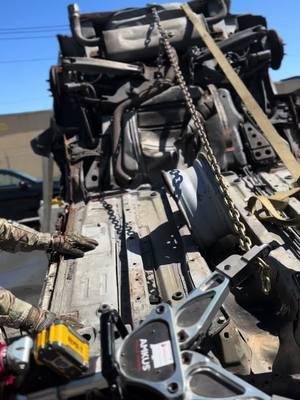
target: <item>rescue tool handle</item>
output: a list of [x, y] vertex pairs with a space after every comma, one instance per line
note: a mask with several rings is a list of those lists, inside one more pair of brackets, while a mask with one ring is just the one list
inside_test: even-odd
[[118, 374], [118, 371], [116, 366], [115, 357], [115, 332], [119, 333], [123, 340], [129, 333], [120, 316], [116, 310], [107, 309], [109, 310], [102, 311], [100, 319], [100, 329], [101, 353], [102, 373], [109, 383], [113, 383]]

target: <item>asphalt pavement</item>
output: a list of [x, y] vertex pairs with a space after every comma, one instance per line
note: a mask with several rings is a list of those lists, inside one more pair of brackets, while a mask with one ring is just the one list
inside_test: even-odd
[[28, 253], [19, 253], [13, 254], [2, 251], [0, 251], [0, 286], [10, 290], [17, 296], [24, 300], [36, 305], [38, 302], [48, 265], [48, 258], [45, 252], [41, 251], [36, 251]]

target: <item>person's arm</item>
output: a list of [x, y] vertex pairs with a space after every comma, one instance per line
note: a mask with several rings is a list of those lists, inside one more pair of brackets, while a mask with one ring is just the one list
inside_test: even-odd
[[0, 219], [0, 249], [6, 251], [15, 253], [16, 252], [29, 252], [34, 250], [57, 251], [62, 254], [74, 257], [83, 257], [86, 251], [94, 250], [98, 244], [95, 240], [79, 235], [62, 235], [56, 234], [52, 235], [48, 233], [41, 233], [24, 225], [9, 221], [5, 219]]
[[39, 332], [48, 327], [56, 320], [63, 320], [71, 326], [77, 329], [83, 327], [77, 319], [67, 316], [59, 315], [59, 316], [54, 313], [32, 305], [14, 296], [12, 292], [0, 287], [0, 326], [1, 326], [24, 330], [28, 332]]

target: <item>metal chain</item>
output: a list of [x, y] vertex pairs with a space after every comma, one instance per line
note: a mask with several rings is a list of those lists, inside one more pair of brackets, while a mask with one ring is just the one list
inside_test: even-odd
[[164, 45], [162, 37], [160, 37], [159, 40], [159, 46], [157, 59], [156, 63], [158, 67], [158, 72], [157, 76], [158, 78], [162, 78], [163, 74], [162, 73], [163, 69], [164, 53]]
[[235, 231], [239, 237], [240, 247], [245, 252], [249, 251], [252, 245], [251, 240], [247, 235], [245, 226], [241, 221], [239, 212], [229, 194], [228, 189], [222, 175], [221, 170], [210, 144], [200, 115], [195, 106], [188, 87], [178, 62], [177, 53], [170, 43], [168, 35], [162, 26], [157, 9], [154, 7], [152, 10], [154, 20], [157, 25], [159, 33], [164, 44], [165, 50], [171, 64], [175, 71], [177, 82], [183, 93], [189, 111], [200, 138], [201, 143], [218, 184], [224, 199], [224, 202], [228, 210]]

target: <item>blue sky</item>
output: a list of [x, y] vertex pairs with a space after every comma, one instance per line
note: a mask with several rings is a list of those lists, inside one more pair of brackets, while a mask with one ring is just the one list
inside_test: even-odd
[[[73, 0], [11, 0], [1, 2], [0, 10], [1, 14], [0, 37], [0, 86], [1, 90], [0, 105], [0, 114], [47, 109], [51, 107], [51, 99], [49, 95], [47, 82], [49, 66], [55, 63], [58, 48], [54, 33], [20, 34], [10, 34], [15, 28], [61, 25], [66, 25], [68, 21], [66, 7]], [[232, 0], [232, 12], [237, 13], [245, 13], [260, 14], [266, 16], [270, 27], [278, 31], [286, 44], [286, 50], [287, 55], [280, 71], [272, 72], [273, 78], [277, 80], [290, 76], [300, 75], [300, 54], [299, 50], [300, 30], [300, 0], [286, 0], [282, 2], [278, 0]], [[143, 6], [147, 0], [127, 0], [123, 1], [117, 0], [78, 0], [82, 12], [102, 11], [135, 6]], [[37, 35], [44, 36], [52, 36], [49, 38], [19, 40], [11, 40], [11, 38]], [[25, 60], [42, 59], [34, 62], [22, 62]], [[59, 31], [63, 33], [67, 28], [62, 27]], [[156, 1], [161, 4], [169, 1]]]

